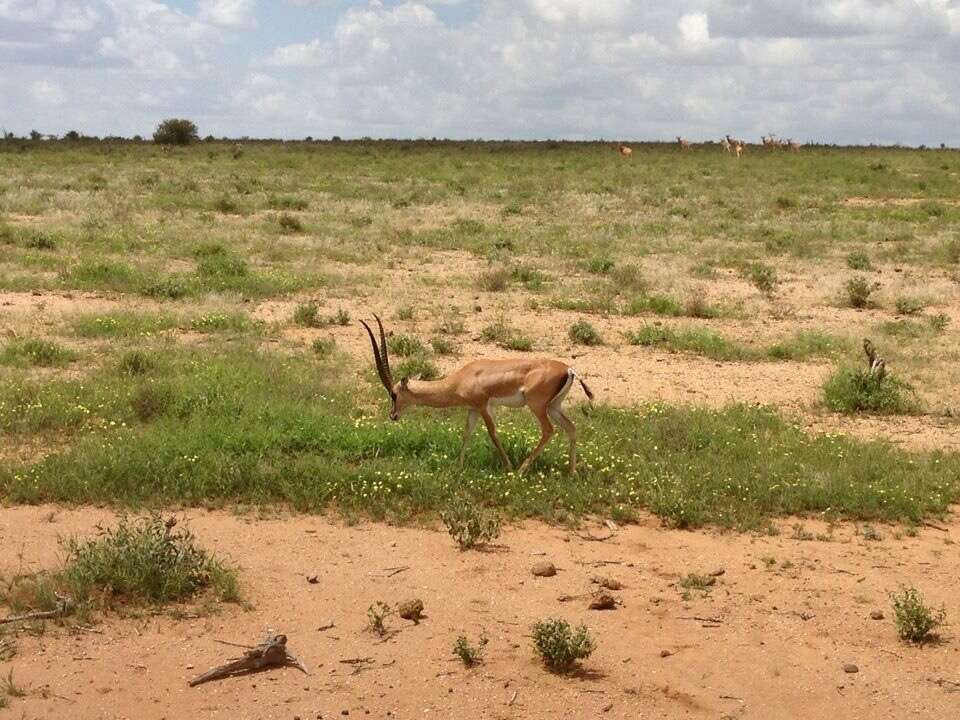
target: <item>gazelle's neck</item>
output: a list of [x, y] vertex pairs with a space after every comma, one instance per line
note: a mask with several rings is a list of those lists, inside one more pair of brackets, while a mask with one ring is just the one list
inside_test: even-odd
[[448, 379], [443, 379], [432, 381], [409, 381], [408, 390], [415, 404], [433, 407], [450, 407], [460, 404], [460, 398], [454, 393]]

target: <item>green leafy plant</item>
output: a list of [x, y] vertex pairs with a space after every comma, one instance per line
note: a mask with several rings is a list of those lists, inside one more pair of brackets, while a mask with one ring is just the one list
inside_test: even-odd
[[847, 304], [851, 307], [859, 309], [868, 307], [872, 305], [871, 297], [874, 292], [880, 288], [880, 284], [877, 282], [870, 283], [865, 277], [858, 275], [848, 280], [845, 285]]
[[755, 262], [748, 267], [746, 273], [752, 284], [765, 295], [769, 296], [774, 294], [777, 288], [779, 281], [775, 267], [759, 262]]
[[603, 338], [593, 325], [587, 321], [581, 319], [570, 326], [568, 333], [569, 338], [576, 344], [591, 346], [603, 345]]
[[931, 640], [935, 630], [946, 622], [946, 612], [944, 607], [937, 609], [932, 608], [924, 602], [917, 589], [910, 587], [902, 587], [899, 591], [890, 595], [894, 613], [894, 620], [899, 637], [905, 642], [921, 643]]
[[532, 631], [532, 637], [534, 649], [546, 666], [551, 670], [557, 672], [567, 672], [573, 668], [579, 660], [586, 659], [594, 652], [596, 645], [585, 625], [578, 626], [575, 630], [571, 628], [568, 622], [562, 619], [549, 619], [535, 622]]
[[849, 268], [856, 270], [867, 271], [872, 269], [872, 264], [869, 255], [863, 251], [853, 251], [846, 256], [846, 263]]
[[895, 302], [895, 306], [898, 313], [902, 315], [913, 315], [921, 313], [926, 306], [926, 302], [921, 298], [909, 296], [899, 296]]
[[465, 550], [484, 545], [494, 540], [500, 535], [501, 521], [499, 514], [465, 498], [459, 498], [449, 503], [445, 509], [441, 511], [441, 518], [451, 536], [461, 550]]
[[471, 644], [468, 638], [464, 635], [458, 636], [454, 645], [453, 652], [462, 662], [465, 667], [472, 667], [482, 662], [484, 649], [488, 642], [488, 638], [482, 633], [476, 645]]
[[367, 613], [368, 617], [368, 630], [381, 637], [385, 637], [389, 632], [386, 626], [386, 620], [394, 611], [386, 604], [381, 601], [377, 602], [369, 606]]
[[160, 145], [187, 145], [199, 139], [197, 126], [191, 121], [187, 119], [177, 118], [171, 118], [162, 121], [153, 133], [153, 138], [154, 142]]
[[823, 388], [823, 396], [826, 406], [835, 412], [850, 413], [868, 412], [884, 414], [910, 414], [919, 410], [919, 401], [913, 388], [908, 384], [887, 374], [877, 375], [863, 368], [842, 367], [828, 378]]

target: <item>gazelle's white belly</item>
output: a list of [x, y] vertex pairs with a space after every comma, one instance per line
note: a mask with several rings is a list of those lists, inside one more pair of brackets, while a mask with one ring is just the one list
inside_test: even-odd
[[519, 391], [511, 395], [500, 397], [494, 397], [489, 400], [489, 405], [511, 407], [515, 408], [524, 407], [526, 403], [524, 395], [522, 391]]

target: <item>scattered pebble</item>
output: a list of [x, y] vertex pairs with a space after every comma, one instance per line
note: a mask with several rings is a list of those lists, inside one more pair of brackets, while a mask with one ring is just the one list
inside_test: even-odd
[[660, 656], [661, 658], [665, 658], [670, 656], [673, 654], [671, 650], [666, 649], [664, 649], [660, 651]]
[[552, 577], [556, 575], [557, 571], [555, 566], [552, 562], [546, 561], [540, 561], [533, 565], [531, 571], [534, 576], [541, 577]]
[[884, 613], [880, 610], [873, 610], [870, 614], [870, 618], [874, 620], [881, 620], [885, 618]]
[[850, 663], [846, 663], [843, 667], [844, 672], [849, 673], [856, 673], [860, 671], [857, 665]]
[[591, 582], [596, 584], [603, 588], [616, 591], [624, 588], [621, 582], [615, 578], [603, 576], [595, 576], [591, 578]]
[[609, 593], [604, 591], [600, 591], [594, 594], [589, 605], [589, 609], [596, 610], [606, 610], [615, 609], [617, 605], [617, 600]]
[[713, 577], [717, 577], [721, 576], [725, 574], [725, 569], [723, 568], [719, 568], [710, 572], [709, 575]]
[[411, 620], [415, 623], [419, 622], [423, 615], [424, 605], [423, 601], [419, 599], [414, 599], [402, 603], [396, 608], [399, 616], [404, 619]]
[[316, 584], [320, 581], [317, 575], [311, 575], [306, 578], [308, 583], [312, 584]]

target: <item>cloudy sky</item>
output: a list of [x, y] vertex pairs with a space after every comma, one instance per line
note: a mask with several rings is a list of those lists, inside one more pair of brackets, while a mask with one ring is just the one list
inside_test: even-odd
[[197, 121], [202, 134], [295, 138], [340, 136], [495, 138], [715, 138], [724, 133], [753, 138], [768, 132], [808, 141], [960, 144], [960, 0], [406, 0], [0, 0], [0, 127], [22, 134], [34, 128], [55, 134], [74, 129], [90, 134], [148, 134], [162, 117], [185, 116]]

